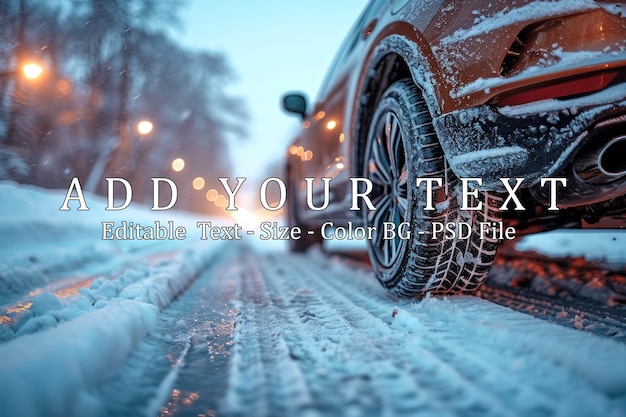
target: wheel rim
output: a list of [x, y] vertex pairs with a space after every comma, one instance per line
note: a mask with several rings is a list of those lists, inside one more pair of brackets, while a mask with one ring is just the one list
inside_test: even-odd
[[[405, 241], [398, 236], [397, 227], [400, 223], [405, 221], [408, 205], [407, 168], [402, 129], [395, 113], [387, 112], [379, 121], [375, 130], [374, 137], [370, 138], [366, 160], [366, 174], [373, 184], [373, 189], [371, 195], [372, 204], [376, 207], [376, 211], [369, 211], [365, 213], [367, 225], [376, 227], [375, 237], [370, 243], [371, 248], [378, 263], [384, 268], [391, 268], [404, 251]], [[394, 237], [390, 239], [383, 239], [384, 222], [393, 222], [396, 226], [396, 232]]]

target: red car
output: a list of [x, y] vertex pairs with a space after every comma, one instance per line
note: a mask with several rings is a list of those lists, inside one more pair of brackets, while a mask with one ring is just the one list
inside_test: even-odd
[[471, 292], [477, 289], [488, 273], [500, 241], [523, 234], [560, 227], [625, 227], [626, 200], [626, 2], [576, 0], [562, 1], [443, 1], [373, 0], [368, 4], [337, 53], [314, 104], [310, 107], [302, 94], [292, 93], [283, 96], [283, 109], [303, 117], [302, 129], [290, 146], [286, 166], [290, 226], [303, 229], [302, 238], [292, 241], [292, 250], [300, 251], [329, 238], [368, 239], [370, 257], [379, 281], [393, 293], [412, 296], [427, 292]]

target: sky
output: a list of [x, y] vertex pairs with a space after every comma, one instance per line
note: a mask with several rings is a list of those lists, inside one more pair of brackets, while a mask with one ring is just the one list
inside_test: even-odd
[[286, 114], [280, 108], [280, 98], [284, 92], [295, 90], [305, 92], [311, 101], [316, 96], [317, 90], [335, 53], [344, 37], [366, 4], [368, 0], [319, 0], [312, 2], [293, 0], [188, 0], [188, 6], [181, 11], [181, 19], [184, 29], [176, 35], [184, 45], [196, 49], [203, 49], [224, 54], [238, 77], [236, 83], [226, 91], [245, 99], [250, 116], [248, 139], [244, 142], [231, 143], [234, 165], [233, 175], [254, 178], [262, 175], [266, 165], [282, 159], [290, 138], [294, 136], [299, 126], [299, 117]]

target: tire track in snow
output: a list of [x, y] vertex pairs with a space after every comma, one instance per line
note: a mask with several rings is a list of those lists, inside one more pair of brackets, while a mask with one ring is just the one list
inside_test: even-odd
[[[147, 337], [128, 361], [120, 377], [106, 388], [110, 415], [148, 415], [147, 405], [163, 403], [162, 415], [190, 416], [205, 415], [238, 416], [403, 416], [426, 415], [451, 416], [553, 416], [626, 415], [626, 345], [548, 323], [475, 297], [427, 298], [421, 301], [394, 298], [381, 288], [370, 271], [318, 252], [306, 255], [256, 253], [246, 247], [234, 246], [200, 276], [196, 282], [169, 307], [161, 312], [156, 331]], [[181, 358], [185, 363], [173, 372], [170, 368]]]
[[626, 344], [626, 312], [594, 304], [585, 300], [580, 300], [573, 302], [511, 287], [506, 287], [489, 282], [481, 287], [477, 295], [485, 299], [496, 303], [566, 327], [570, 327], [613, 339]]
[[285, 332], [280, 330], [284, 325], [281, 313], [274, 303], [265, 287], [265, 281], [259, 270], [255, 256], [251, 253], [247, 253], [244, 259], [247, 271], [241, 275], [241, 295], [239, 303], [239, 315], [234, 340], [233, 359], [230, 366], [229, 390], [224, 403], [224, 410], [227, 415], [297, 415], [311, 403], [311, 398], [300, 368], [292, 358], [290, 350], [284, 336]]
[[[306, 255], [259, 255], [258, 267], [252, 262], [243, 278], [242, 303], [235, 340], [228, 393], [220, 411], [226, 415], [290, 415], [307, 413], [311, 415], [414, 415], [418, 413], [435, 413], [439, 415], [619, 415], [626, 412], [626, 348], [613, 342], [552, 325], [473, 297], [453, 297], [449, 299], [430, 299], [420, 302], [393, 299], [380, 289], [371, 273], [360, 273], [320, 254]], [[397, 317], [390, 317], [397, 306]]]
[[[407, 336], [417, 336], [414, 342], [421, 349], [425, 349], [430, 354], [434, 353], [437, 359], [444, 363], [449, 363], [464, 378], [471, 383], [476, 379], [476, 375], [492, 373], [496, 368], [492, 358], [487, 358], [463, 345], [467, 338], [469, 342], [472, 338], [457, 331], [446, 332], [445, 328], [448, 324], [439, 317], [431, 317], [427, 314], [415, 314], [414, 301], [399, 299], [393, 301], [395, 306], [390, 314], [391, 307], [383, 292], [382, 295], [372, 273], [365, 273], [355, 277], [357, 282], [351, 282], [345, 285], [345, 274], [340, 270], [345, 267], [334, 268], [331, 263], [328, 267], [333, 273], [327, 276], [327, 281], [341, 293], [348, 295], [353, 302], [368, 311], [375, 311], [384, 312], [380, 317], [392, 328], [401, 330]], [[529, 394], [508, 381], [496, 387], [483, 386], [484, 393], [493, 391], [504, 396], [512, 397]], [[394, 313], [403, 324], [395, 325]], [[536, 397], [545, 397], [539, 392], [529, 393]]]
[[[573, 300], [547, 295], [523, 288], [498, 284], [491, 276], [479, 289], [475, 295], [484, 299], [532, 316], [568, 327], [586, 331], [593, 334], [610, 338], [617, 341], [626, 343], [626, 315], [623, 306], [610, 307], [589, 299], [577, 298]], [[365, 261], [356, 260], [350, 257], [335, 256], [335, 258], [348, 267], [357, 269], [366, 274], [371, 272], [371, 266]], [[512, 254], [507, 252], [504, 257], [513, 259]], [[587, 270], [597, 269], [591, 263]], [[367, 292], [368, 288], [363, 288], [363, 292]], [[522, 252], [522, 257], [528, 256]]]
[[[626, 377], [612, 368], [611, 361], [616, 360], [626, 369], [623, 346], [618, 346], [615, 350], [603, 348], [611, 348], [611, 342], [592, 337], [588, 338], [577, 332], [532, 319], [528, 315], [514, 313], [507, 309], [473, 297], [451, 297], [447, 302], [454, 302], [453, 308], [449, 308], [440, 300], [434, 299], [419, 303], [407, 300], [397, 300], [403, 307], [408, 309], [422, 324], [431, 325], [425, 336], [439, 333], [447, 337], [456, 335], [464, 344], [464, 349], [457, 352], [462, 360], [459, 364], [460, 369], [473, 355], [484, 359], [485, 355], [479, 347], [493, 345], [492, 353], [505, 352], [513, 347], [512, 355], [526, 360], [540, 359], [537, 364], [544, 373], [547, 366], [551, 366], [550, 372], [553, 376], [562, 373], [565, 380], [570, 372], [575, 380], [580, 376], [587, 380], [591, 392], [595, 392], [613, 399], [615, 392], [623, 395], [617, 403], [623, 405], [626, 400]], [[339, 272], [333, 280], [326, 273], [327, 281], [334, 284], [340, 292], [357, 298], [362, 291], [369, 294], [361, 299], [369, 306], [382, 298], [374, 294], [378, 288], [372, 273], [366, 273], [349, 275], [345, 264], [325, 262]], [[594, 372], [595, 365], [589, 361], [582, 360], [580, 366], [574, 363], [579, 359], [571, 359], [577, 349], [579, 356], [598, 359], [600, 367], [606, 374], [607, 379], [615, 383], [611, 386], [604, 383], [601, 373]], [[529, 383], [539, 385], [537, 392], [546, 394], [554, 405], [554, 393], [550, 393], [554, 388], [541, 386], [543, 377], [539, 374]], [[437, 350], [455, 348], [455, 343], [444, 343]], [[491, 355], [488, 362], [497, 360], [500, 355]], [[489, 327], [495, 328], [494, 337], [490, 337]], [[560, 350], [565, 353], [563, 358], [555, 357], [555, 350], [557, 357]], [[529, 344], [528, 340], [534, 337], [538, 343]], [[562, 362], [573, 366], [561, 368]], [[620, 377], [616, 381], [611, 380], [611, 375]], [[323, 262], [325, 258], [318, 255], [318, 261]], [[585, 409], [582, 401], [578, 399], [581, 404], [580, 410]], [[509, 344], [501, 344], [503, 340], [509, 340]], [[544, 346], [557, 346], [556, 350]], [[574, 381], [584, 386], [584, 381]], [[473, 339], [478, 339], [476, 343], [471, 343]], [[480, 315], [473, 315], [478, 310]], [[501, 381], [499, 385], [508, 381]]]
[[[226, 378], [226, 369], [235, 319], [234, 301], [238, 276], [241, 272], [241, 266], [235, 260], [237, 252], [231, 246], [222, 249], [220, 258], [211, 253], [212, 263], [205, 267], [189, 288], [160, 313], [154, 330], [150, 332], [136, 348], [124, 365], [102, 389], [107, 416], [154, 416], [157, 412], [162, 413], [193, 410], [201, 398], [203, 410], [217, 407], [220, 397], [224, 392], [223, 382]], [[191, 388], [184, 382], [193, 378], [193, 384]], [[212, 367], [213, 372], [207, 376], [205, 371]]]
[[[381, 393], [381, 409], [367, 410], [376, 414], [385, 413], [396, 415], [432, 412], [455, 415], [484, 415], [490, 408], [499, 415], [512, 415], [496, 397], [474, 385], [471, 380], [464, 377], [463, 370], [449, 365], [446, 360], [441, 359], [435, 349], [425, 349], [419, 344], [405, 342], [407, 334], [392, 327], [384, 320], [391, 317], [395, 305], [384, 302], [379, 304], [373, 301], [380, 298], [389, 298], [388, 294], [379, 287], [372, 288], [367, 285], [371, 292], [363, 297], [359, 288], [338, 288], [333, 285], [342, 279], [321, 256], [316, 263], [324, 271], [324, 275], [316, 276], [305, 271], [316, 271], [310, 265], [298, 263], [297, 267], [299, 274], [317, 296], [326, 300], [324, 309], [333, 309], [336, 313], [332, 320], [345, 320], [355, 334], [373, 348], [371, 352], [366, 352], [362, 360], [361, 367], [367, 378], [371, 378], [373, 391]], [[371, 364], [382, 365], [384, 370], [380, 377], [367, 375]], [[343, 270], [340, 276], [353, 275], [354, 271]], [[466, 396], [462, 401], [452, 401], [457, 397]], [[380, 344], [379, 339], [387, 340], [384, 344]], [[372, 316], [372, 311], [378, 312]]]

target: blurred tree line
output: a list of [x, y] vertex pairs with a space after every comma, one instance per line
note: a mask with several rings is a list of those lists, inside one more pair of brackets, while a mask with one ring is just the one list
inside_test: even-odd
[[[0, 178], [54, 188], [67, 188], [72, 177], [79, 177], [84, 190], [105, 193], [105, 177], [123, 177], [133, 185], [134, 200], [151, 202], [152, 196], [151, 176], [172, 178], [179, 187], [179, 201], [176, 207], [206, 212], [217, 208], [205, 200], [205, 190], [221, 187], [216, 177], [231, 175], [227, 141], [245, 137], [246, 113], [242, 101], [225, 93], [225, 87], [235, 79], [223, 55], [202, 51], [191, 51], [176, 43], [168, 34], [179, 27], [178, 13], [182, 5], [180, 0], [0, 0]], [[41, 62], [44, 69], [40, 77], [30, 81], [19, 74], [19, 67], [28, 61]], [[137, 130], [137, 122], [148, 119], [155, 127], [150, 133], [142, 134]], [[171, 168], [175, 157], [185, 160], [185, 168], [177, 173]], [[207, 183], [201, 190], [192, 189], [192, 180], [202, 176]]]

